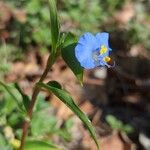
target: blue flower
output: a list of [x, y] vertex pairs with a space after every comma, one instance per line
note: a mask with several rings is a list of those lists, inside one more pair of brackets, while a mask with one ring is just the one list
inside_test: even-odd
[[109, 58], [109, 53], [112, 49], [109, 46], [108, 39], [109, 41], [109, 34], [105, 32], [95, 34], [97, 35], [95, 36], [88, 32], [81, 36], [76, 47], [75, 48], [75, 55], [77, 59], [80, 63], [81, 66], [87, 69], [91, 69], [96, 67], [99, 66], [105, 66], [110, 67], [112, 66], [108, 64], [111, 60], [110, 56]]

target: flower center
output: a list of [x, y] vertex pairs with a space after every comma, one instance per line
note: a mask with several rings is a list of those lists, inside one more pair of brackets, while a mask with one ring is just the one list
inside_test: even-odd
[[98, 61], [98, 55], [99, 55], [97, 51], [94, 51], [92, 54], [92, 58], [96, 61]]
[[103, 44], [100, 48], [99, 52], [100, 54], [101, 55], [107, 52], [108, 48], [107, 50], [107, 46], [106, 48]]
[[101, 49], [98, 49], [92, 52], [92, 57], [96, 66], [99, 66], [100, 64], [107, 63], [111, 61], [111, 58], [108, 56], [107, 56], [106, 52], [107, 54], [108, 48], [104, 45], [103, 45], [99, 48]]

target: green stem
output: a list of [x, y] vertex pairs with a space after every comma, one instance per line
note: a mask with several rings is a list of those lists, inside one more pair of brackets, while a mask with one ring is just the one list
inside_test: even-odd
[[[33, 109], [38, 95], [40, 91], [40, 88], [35, 85], [35, 86], [32, 96], [31, 101], [27, 114], [30, 119], [31, 120], [33, 112]], [[55, 61], [56, 57], [52, 54], [51, 54], [48, 59], [46, 67], [39, 81], [39, 82], [43, 82], [43, 81], [46, 77], [48, 73]], [[19, 150], [23, 150], [24, 148], [25, 141], [28, 131], [28, 130], [30, 123], [29, 121], [25, 121], [23, 125], [23, 129], [21, 130], [23, 130], [21, 140], [21, 144]]]

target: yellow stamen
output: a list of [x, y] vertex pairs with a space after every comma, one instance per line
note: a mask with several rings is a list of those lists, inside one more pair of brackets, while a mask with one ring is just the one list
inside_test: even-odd
[[103, 45], [102, 45], [99, 52], [100, 54], [101, 55], [107, 52], [107, 47], [106, 47]]
[[106, 58], [105, 56], [103, 60], [106, 62], [108, 62], [112, 59], [110, 57], [106, 56]]

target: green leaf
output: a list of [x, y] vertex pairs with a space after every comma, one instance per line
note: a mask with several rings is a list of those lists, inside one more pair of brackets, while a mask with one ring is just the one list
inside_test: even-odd
[[[39, 86], [39, 87], [47, 89], [48, 91], [53, 93], [56, 96], [67, 106], [77, 115], [86, 126], [92, 137], [96, 144], [98, 149], [99, 149], [99, 146], [98, 141], [97, 141], [95, 132], [91, 123], [87, 116], [83, 113], [77, 105], [76, 105], [68, 92], [62, 89], [58, 88], [55, 86], [53, 86], [53, 80], [51, 85], [50, 83], [51, 83], [50, 81], [48, 85], [40, 82], [36, 85]], [[58, 82], [57, 84], [59, 84]]]
[[73, 33], [69, 32], [65, 35], [63, 43], [63, 47], [65, 47], [69, 45], [77, 42], [77, 38]]
[[58, 150], [57, 146], [53, 145], [55, 144], [46, 143], [48, 142], [38, 141], [32, 140], [30, 141], [26, 141], [25, 145], [24, 150]]
[[49, 81], [47, 84], [56, 88], [61, 89], [62, 88], [60, 84], [56, 81]]
[[75, 56], [75, 49], [76, 43], [72, 43], [74, 44], [71, 44], [63, 48], [61, 52], [62, 54], [62, 56], [64, 60], [73, 72], [81, 84], [82, 84], [83, 80], [83, 69]]
[[15, 83], [15, 87], [21, 95], [23, 100], [23, 101], [24, 106], [26, 110], [27, 112], [30, 104], [30, 98], [25, 94], [23, 92], [17, 83]]
[[[53, 51], [56, 50], [57, 45], [59, 40], [59, 33], [60, 35], [59, 31], [59, 27], [60, 27], [58, 19], [57, 11], [56, 4], [55, 0], [48, 0], [49, 8], [50, 15], [50, 19], [51, 33], [52, 45], [52, 49]], [[52, 53], [57, 53], [55, 52], [54, 52]]]
[[8, 86], [2, 82], [0, 80], [0, 84], [9, 94], [17, 105], [19, 111], [23, 113], [24, 111], [23, 112], [22, 107], [20, 103], [19, 102], [18, 98], [16, 98], [16, 97], [10, 89], [9, 86]]

